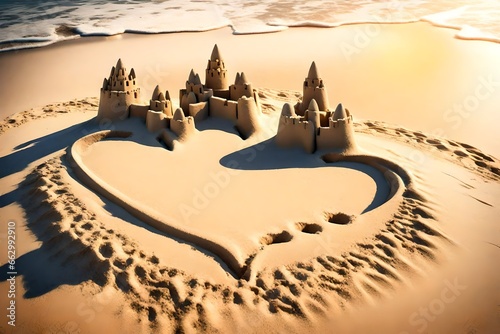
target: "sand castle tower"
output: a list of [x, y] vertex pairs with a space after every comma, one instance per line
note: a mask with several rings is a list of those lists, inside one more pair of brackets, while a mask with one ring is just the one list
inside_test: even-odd
[[212, 89], [206, 89], [202, 83], [198, 74], [191, 69], [188, 79], [185, 85], [186, 88], [180, 90], [179, 95], [180, 106], [186, 115], [194, 117], [197, 122], [205, 119], [208, 117], [209, 107], [208, 102], [213, 93]]
[[316, 143], [317, 149], [334, 149], [340, 151], [346, 151], [355, 148], [356, 144], [354, 136], [354, 130], [353, 119], [348, 109], [346, 109], [341, 103], [337, 105], [335, 110], [328, 119], [329, 123], [327, 127], [320, 126], [322, 127], [317, 128], [316, 137]]
[[275, 140], [278, 146], [285, 147], [301, 147], [306, 151], [311, 153], [317, 150], [334, 150], [338, 152], [345, 152], [356, 147], [354, 136], [353, 121], [352, 116], [348, 110], [344, 108], [342, 104], [339, 104], [333, 113], [328, 108], [328, 102], [326, 90], [322, 80], [319, 76], [315, 62], [312, 62], [308, 75], [304, 82], [304, 91], [303, 100], [298, 103], [293, 107], [288, 103], [283, 106], [279, 122], [277, 134]]
[[249, 97], [253, 97], [254, 93], [254, 91], [252, 87], [252, 84], [247, 80], [246, 76], [242, 71], [240, 75], [239, 71], [236, 75], [236, 76], [234, 84], [229, 87], [229, 99], [237, 101], [240, 98], [244, 96]]
[[140, 102], [140, 90], [137, 86], [136, 79], [136, 75], [134, 69], [131, 69], [130, 74], [124, 66], [121, 59], [119, 59], [115, 67], [112, 68], [108, 79], [105, 78], [100, 92], [100, 99], [97, 118], [100, 120], [104, 119], [111, 120], [121, 120], [127, 118], [129, 114], [129, 109], [130, 105]]
[[328, 97], [326, 88], [324, 86], [323, 81], [319, 75], [317, 67], [314, 61], [313, 61], [310, 67], [308, 74], [303, 83], [303, 97], [302, 102], [299, 102], [296, 106], [296, 110], [298, 115], [304, 116], [304, 112], [308, 107], [312, 99], [315, 99], [318, 106], [319, 110], [324, 111], [329, 109]]
[[315, 137], [315, 127], [303, 117], [296, 114], [295, 109], [290, 103], [285, 103], [282, 109], [278, 127], [278, 131], [275, 140], [277, 145], [284, 148], [301, 147], [308, 153], [312, 153], [316, 150]]
[[208, 63], [206, 72], [205, 85], [202, 84], [199, 75], [192, 69], [186, 82], [186, 88], [180, 90], [180, 106], [186, 116], [191, 116], [197, 122], [202, 121], [209, 117], [225, 118], [234, 122], [238, 130], [243, 138], [247, 138], [260, 128], [259, 119], [261, 112], [260, 102], [257, 91], [254, 89], [244, 73], [237, 73], [234, 84], [228, 87], [227, 71], [219, 50], [218, 46], [215, 45]]
[[149, 108], [146, 113], [146, 118], [145, 120], [147, 129], [152, 132], [155, 132], [161, 129], [168, 127], [169, 121], [173, 117], [172, 110], [172, 103], [168, 91], [164, 94], [158, 84], [153, 93], [150, 101]]
[[195, 131], [195, 125], [193, 117], [189, 116], [186, 117], [182, 109], [178, 107], [174, 113], [173, 118], [170, 123], [170, 128], [180, 139], [185, 138]]
[[227, 95], [228, 87], [227, 70], [226, 70], [224, 61], [222, 57], [218, 48], [217, 44], [215, 44], [210, 58], [207, 65], [205, 83], [205, 88], [214, 90], [214, 95], [222, 97], [229, 98]]
[[154, 90], [150, 103], [149, 109], [154, 111], [163, 112], [167, 116], [172, 117], [173, 115], [172, 108], [172, 104], [168, 90], [164, 94], [161, 90], [160, 86], [157, 85]]

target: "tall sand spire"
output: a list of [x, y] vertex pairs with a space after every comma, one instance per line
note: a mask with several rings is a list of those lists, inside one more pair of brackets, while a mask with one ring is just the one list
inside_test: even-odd
[[321, 78], [319, 76], [317, 67], [315, 61], [313, 61], [310, 67], [308, 74], [308, 78], [311, 79], [317, 79]]
[[240, 75], [241, 83], [242, 84], [247, 84], [248, 82], [248, 78], [247, 80], [246, 76], [244, 72], [241, 72], [241, 77]]
[[124, 67], [122, 61], [120, 57], [118, 60], [115, 69], [116, 67], [116, 71], [118, 71]]
[[152, 100], [159, 100], [159, 97], [161, 93], [161, 89], [159, 85], [157, 85], [154, 90], [152, 96]]
[[328, 95], [322, 79], [320, 78], [318, 68], [314, 60], [310, 66], [307, 76], [304, 81], [303, 86], [303, 95], [302, 102], [299, 102], [296, 107], [298, 115], [304, 116], [304, 112], [309, 106], [311, 100], [315, 99], [320, 111], [325, 111], [329, 110]]
[[218, 47], [217, 44], [215, 44], [211, 54], [210, 60], [213, 61], [218, 61], [216, 60], [222, 61], [222, 58]]
[[222, 58], [217, 44], [215, 44], [210, 58], [207, 65], [206, 71], [205, 82], [205, 86], [210, 89], [214, 90], [214, 95], [220, 94], [225, 95], [226, 98], [229, 97], [227, 93], [228, 88], [227, 73], [224, 62]]

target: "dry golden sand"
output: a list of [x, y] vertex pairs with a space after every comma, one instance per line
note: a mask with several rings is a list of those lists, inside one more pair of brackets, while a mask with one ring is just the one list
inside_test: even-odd
[[[17, 221], [19, 267], [16, 332], [200, 332], [276, 332], [407, 333], [437, 332], [488, 333], [498, 331], [498, 264], [499, 168], [494, 139], [480, 135], [488, 130], [494, 137], [492, 101], [498, 101], [498, 94], [482, 101], [479, 110], [486, 120], [469, 117], [472, 125], [463, 125], [455, 131], [448, 123], [446, 139], [428, 132], [441, 125], [430, 109], [419, 108], [439, 103], [440, 107], [464, 100], [480, 72], [499, 74], [493, 63], [484, 60], [499, 50], [484, 54], [460, 54], [459, 59], [446, 57], [469, 43], [448, 40], [448, 32], [421, 25], [383, 26], [382, 34], [360, 53], [354, 69], [333, 46], [356, 35], [356, 29], [295, 29], [279, 34], [233, 37], [216, 30], [205, 34], [157, 36], [126, 36], [105, 41], [84, 41], [0, 58], [0, 64], [23, 61], [27, 54], [55, 68], [46, 58], [50, 53], [89, 52], [106, 52], [88, 75], [73, 76], [83, 69], [68, 63], [68, 71], [56, 71], [51, 91], [35, 90], [33, 104], [53, 103], [11, 116], [1, 124], [0, 217]], [[97, 100], [91, 97], [58, 104], [69, 96], [92, 96], [96, 86], [89, 78], [102, 76], [128, 45], [143, 47], [158, 39], [178, 38], [179, 55], [145, 57], [138, 52], [125, 59], [139, 74], [154, 62], [168, 65], [168, 57], [184, 57], [180, 66], [152, 70], [158, 77], [142, 79], [145, 96], [158, 81], [175, 93], [192, 65], [202, 71], [206, 56], [203, 52], [190, 54], [190, 45], [186, 40], [197, 36], [202, 49], [210, 50], [215, 38], [222, 38], [228, 45], [219, 42], [230, 71], [244, 70], [257, 87], [273, 87], [260, 92], [264, 108], [265, 132], [243, 141], [227, 122], [211, 120], [190, 140], [169, 152], [144, 130], [144, 126], [134, 119], [115, 125], [115, 130], [134, 132], [130, 138], [77, 141], [82, 137], [101, 129], [91, 120], [97, 113]], [[316, 60], [331, 96], [331, 103], [343, 101], [354, 114], [378, 121], [357, 120], [355, 129], [361, 152], [339, 163], [336, 156], [307, 155], [297, 150], [279, 150], [271, 142], [282, 102], [294, 100], [311, 59]], [[178, 208], [182, 203], [192, 203], [194, 189], [202, 189], [223, 171], [231, 177], [206, 207], [198, 208], [187, 224]], [[165, 218], [155, 229], [129, 213], [138, 202], [142, 213], [159, 212]], [[279, 40], [283, 48], [238, 58], [246, 40], [261, 50]], [[323, 50], [292, 47], [313, 32], [318, 41], [330, 39]], [[471, 63], [460, 75], [450, 86], [451, 74], [466, 58]], [[400, 45], [406, 51], [393, 51], [390, 63], [380, 57], [384, 50]], [[226, 159], [239, 159], [241, 168], [231, 171]], [[78, 172], [82, 167], [98, 184], [90, 184]], [[351, 224], [344, 225], [339, 211], [354, 216]], [[411, 53], [406, 39], [420, 46], [418, 56]], [[115, 198], [127, 196], [128, 213]], [[417, 67], [396, 63], [414, 57]], [[438, 47], [443, 59], [436, 59], [436, 46], [445, 40], [447, 45]], [[81, 84], [67, 85], [69, 78], [81, 77]], [[0, 293], [5, 296], [8, 283], [2, 278]], [[103, 184], [113, 196], [102, 196]], [[244, 152], [256, 154], [249, 163]], [[237, 260], [232, 264], [224, 254], [230, 254]], [[411, 102], [421, 92], [419, 104]], [[384, 175], [395, 182], [387, 185]], [[2, 323], [1, 331], [12, 330]], [[483, 132], [474, 128], [484, 123]], [[21, 81], [14, 75], [14, 87]]]

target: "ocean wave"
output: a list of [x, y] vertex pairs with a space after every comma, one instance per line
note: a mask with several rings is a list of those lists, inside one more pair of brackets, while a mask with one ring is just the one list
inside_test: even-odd
[[417, 1], [403, 0], [387, 2], [381, 2], [374, 0], [360, 0], [312, 1], [301, 3], [288, 0], [274, 1], [269, 0], [242, 2], [223, 0], [202, 1], [194, 0], [188, 2], [179, 0], [157, 1], [104, 1], [100, 0], [84, 1], [70, 1], [58, 0], [50, 1], [28, 0], [23, 2], [15, 1], [0, 1], [0, 51], [4, 51], [43, 46], [69, 39], [85, 36], [108, 36], [126, 33], [142, 33], [146, 34], [188, 32], [199, 32], [227, 27], [231, 27], [233, 34], [249, 34], [278, 32], [291, 27], [311, 27], [334, 28], [342, 25], [368, 23], [402, 23], [425, 21], [437, 26], [457, 29], [456, 38], [485, 40], [500, 43], [500, 2], [484, 0], [445, 0], [435, 1], [423, 0]]

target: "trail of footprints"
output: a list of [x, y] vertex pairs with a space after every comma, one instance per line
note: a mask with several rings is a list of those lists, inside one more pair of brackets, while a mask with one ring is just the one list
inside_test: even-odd
[[425, 148], [434, 147], [438, 152], [445, 153], [440, 155], [453, 163], [458, 163], [466, 168], [479, 174], [487, 179], [496, 181], [500, 181], [500, 163], [495, 157], [485, 154], [478, 149], [470, 145], [447, 139], [437, 138], [432, 138], [427, 135], [417, 131], [412, 131], [399, 127], [393, 127], [382, 122], [374, 121], [368, 121], [361, 123], [355, 123], [356, 131], [369, 134], [375, 133], [394, 138], [395, 137], [410, 144], [424, 146]]
[[[452, 245], [452, 241], [428, 224], [434, 220], [427, 201], [415, 193], [410, 191], [405, 196], [402, 204], [392, 220], [386, 223], [386, 227], [378, 233], [368, 242], [358, 243], [355, 251], [339, 254], [324, 254], [308, 261], [280, 267], [269, 272], [260, 272], [257, 276], [257, 284], [270, 304], [270, 312], [279, 310], [301, 316], [308, 311], [325, 312], [333, 303], [343, 306], [346, 301], [358, 302], [378, 296], [383, 296], [397, 285], [405, 284], [405, 277], [409, 271], [414, 275], [420, 272], [408, 257], [404, 256], [405, 252], [419, 253], [424, 257], [434, 261], [441, 240]], [[317, 286], [333, 293], [327, 301], [324, 295], [317, 292]], [[305, 294], [307, 298], [294, 298]]]
[[68, 101], [70, 102], [49, 104], [45, 106], [36, 108], [17, 113], [6, 118], [0, 122], [0, 135], [9, 129], [17, 127], [30, 121], [44, 118], [57, 116], [61, 114], [70, 113], [75, 111], [92, 112], [97, 113], [98, 102], [98, 98], [95, 97], [91, 98], [86, 98], [79, 100]]

